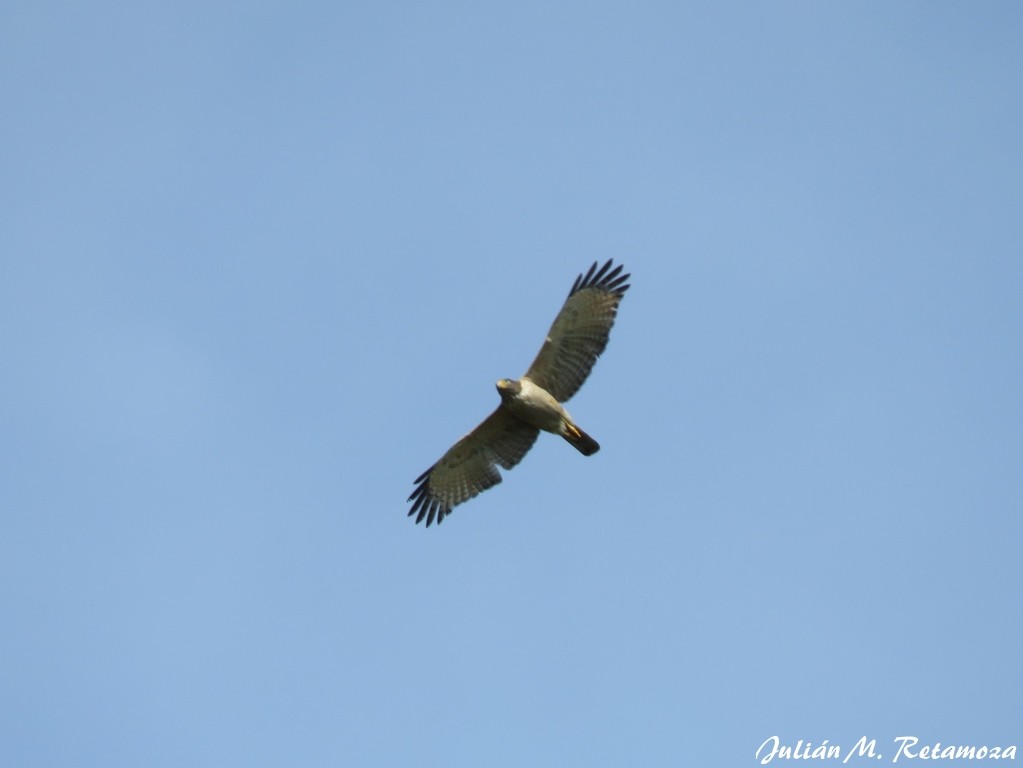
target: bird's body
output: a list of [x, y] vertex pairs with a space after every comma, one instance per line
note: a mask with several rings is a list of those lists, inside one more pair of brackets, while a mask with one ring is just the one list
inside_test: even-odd
[[455, 506], [502, 481], [496, 465], [509, 469], [515, 466], [529, 450], [541, 430], [559, 435], [587, 456], [597, 452], [600, 445], [576, 425], [563, 405], [582, 386], [598, 357], [606, 347], [620, 301], [628, 287], [628, 274], [621, 275], [622, 265], [612, 269], [610, 259], [598, 270], [595, 262], [585, 275], [578, 276], [539, 353], [524, 376], [518, 380], [502, 379], [496, 383], [502, 402], [491, 415], [461, 439], [415, 481], [417, 485], [409, 499], [413, 504], [408, 514], [429, 526], [435, 519], [439, 524]]
[[504, 379], [497, 382], [497, 387], [504, 406], [515, 416], [524, 422], [540, 430], [561, 436], [585, 455], [591, 455], [599, 449], [599, 444], [580, 429], [575, 424], [565, 408], [548, 392], [535, 384], [526, 376], [517, 381]]

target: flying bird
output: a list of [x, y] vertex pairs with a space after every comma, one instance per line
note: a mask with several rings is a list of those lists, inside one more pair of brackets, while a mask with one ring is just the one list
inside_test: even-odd
[[577, 277], [537, 356], [521, 379], [501, 379], [495, 384], [502, 401], [493, 413], [460, 440], [414, 481], [416, 486], [408, 501], [414, 502], [408, 514], [429, 527], [435, 520], [439, 523], [458, 505], [501, 482], [502, 478], [495, 464], [510, 470], [525, 456], [542, 430], [562, 437], [586, 456], [596, 453], [600, 446], [595, 440], [578, 427], [563, 406], [582, 386], [600, 354], [605, 350], [620, 302], [629, 286], [629, 273], [622, 274], [622, 265], [612, 268], [612, 259], [598, 269], [596, 261], [585, 274]]

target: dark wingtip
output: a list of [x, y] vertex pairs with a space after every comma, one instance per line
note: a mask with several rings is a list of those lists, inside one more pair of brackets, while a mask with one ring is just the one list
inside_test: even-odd
[[431, 495], [429, 491], [429, 481], [430, 475], [435, 465], [424, 472], [414, 481], [417, 485], [407, 501], [413, 503], [408, 513], [409, 517], [416, 516], [415, 523], [419, 524], [425, 519], [425, 527], [429, 527], [435, 520], [439, 524], [450, 511], [444, 505], [441, 500]]
[[631, 276], [631, 273], [620, 274], [625, 266], [620, 264], [612, 269], [613, 259], [609, 259], [598, 269], [598, 262], [594, 262], [586, 273], [578, 276], [569, 294], [570, 297], [577, 292], [589, 288], [596, 288], [622, 296], [630, 286], [627, 282]]

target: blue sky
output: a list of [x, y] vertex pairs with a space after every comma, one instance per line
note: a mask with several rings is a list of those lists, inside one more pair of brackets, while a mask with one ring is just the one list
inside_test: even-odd
[[[6, 2], [0, 12], [0, 345], [5, 363], [0, 381], [0, 764], [15, 766], [304, 766], [755, 765], [754, 751], [769, 736], [847, 746], [873, 737], [888, 764], [896, 736], [980, 746], [1023, 742], [1020, 588], [1023, 584], [1023, 88], [1023, 12], [1016, 3], [82, 3]], [[591, 459], [548, 436], [496, 487], [427, 531], [405, 517], [412, 480], [497, 404], [494, 380], [524, 372], [577, 273], [612, 257], [634, 274], [609, 347], [569, 410], [603, 446]]]

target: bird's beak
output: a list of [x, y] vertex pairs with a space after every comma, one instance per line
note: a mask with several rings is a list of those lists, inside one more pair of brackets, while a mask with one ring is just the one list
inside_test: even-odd
[[501, 379], [496, 382], [496, 387], [500, 390], [506, 389], [507, 387], [507, 382], [505, 379]]

